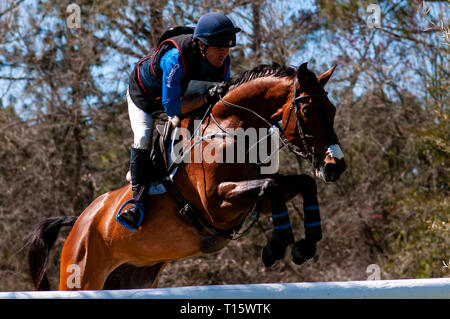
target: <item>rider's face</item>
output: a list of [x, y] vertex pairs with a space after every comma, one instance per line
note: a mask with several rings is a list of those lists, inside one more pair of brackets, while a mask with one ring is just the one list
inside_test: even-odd
[[[213, 66], [216, 67], [221, 67], [229, 53], [229, 48], [225, 47], [217, 47], [209, 46], [206, 52], [205, 57], [208, 62]], [[203, 49], [203, 43], [200, 44], [202, 51]]]

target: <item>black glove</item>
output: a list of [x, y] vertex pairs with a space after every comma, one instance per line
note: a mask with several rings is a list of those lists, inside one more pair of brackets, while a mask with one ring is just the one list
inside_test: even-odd
[[223, 97], [226, 93], [228, 89], [228, 86], [224, 83], [218, 83], [208, 88], [207, 95], [207, 100], [208, 104], [213, 105], [217, 103], [219, 101], [220, 97]]

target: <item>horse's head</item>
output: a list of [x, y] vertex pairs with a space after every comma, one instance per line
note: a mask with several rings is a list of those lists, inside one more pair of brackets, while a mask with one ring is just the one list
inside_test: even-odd
[[284, 133], [288, 141], [297, 147], [293, 150], [296, 154], [312, 161], [317, 175], [321, 177], [327, 182], [333, 182], [337, 180], [346, 168], [346, 164], [344, 158], [340, 145], [339, 140], [334, 130], [335, 107], [328, 98], [324, 87], [333, 73], [335, 66], [322, 74], [318, 77], [307, 68], [307, 63], [303, 63], [297, 70], [297, 76], [294, 82], [293, 91], [292, 103], [287, 104], [283, 112], [283, 123]]

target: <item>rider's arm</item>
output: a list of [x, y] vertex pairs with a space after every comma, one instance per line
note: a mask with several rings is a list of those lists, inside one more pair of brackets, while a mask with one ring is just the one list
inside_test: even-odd
[[170, 116], [174, 116], [187, 113], [196, 109], [206, 103], [206, 96], [202, 95], [194, 98], [184, 99], [182, 97], [182, 80], [184, 76], [184, 70], [180, 55], [177, 49], [175, 48], [166, 53], [161, 59], [160, 66], [163, 72], [162, 81], [162, 103], [166, 112]]

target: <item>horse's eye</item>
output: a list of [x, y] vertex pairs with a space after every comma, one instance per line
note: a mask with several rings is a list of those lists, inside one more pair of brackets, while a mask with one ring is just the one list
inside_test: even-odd
[[307, 118], [311, 117], [312, 113], [311, 109], [310, 107], [306, 107], [306, 106], [302, 108], [303, 116], [304, 114], [305, 118]]

